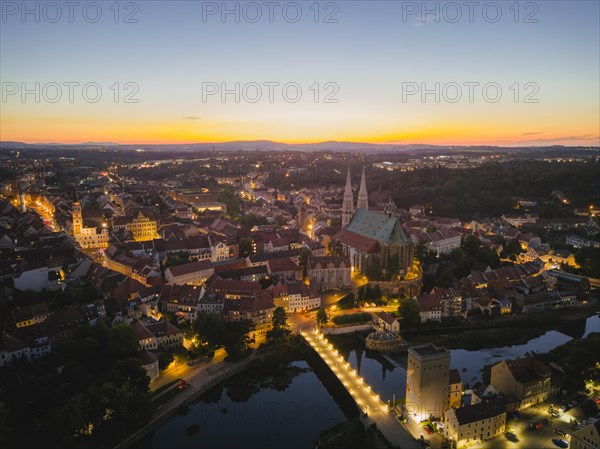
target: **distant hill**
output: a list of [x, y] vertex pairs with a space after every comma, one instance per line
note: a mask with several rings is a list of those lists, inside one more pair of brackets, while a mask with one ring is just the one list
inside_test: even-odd
[[77, 144], [45, 143], [29, 143], [10, 141], [0, 141], [0, 150], [25, 149], [46, 149], [58, 147], [65, 149], [92, 149], [100, 147], [118, 150], [129, 150], [142, 149], [150, 151], [176, 151], [180, 152], [193, 151], [209, 151], [213, 149], [220, 151], [288, 151], [292, 150], [314, 152], [318, 151], [341, 152], [376, 152], [380, 153], [406, 151], [444, 151], [448, 150], [467, 151], [505, 151], [541, 150], [567, 148], [578, 148], [557, 145], [540, 147], [533, 146], [513, 147], [485, 146], [451, 146], [420, 144], [378, 144], [355, 142], [330, 141], [315, 143], [289, 144], [267, 140], [256, 140], [254, 141], [236, 141], [212, 143], [157, 144], [120, 144], [112, 142], [85, 142]]

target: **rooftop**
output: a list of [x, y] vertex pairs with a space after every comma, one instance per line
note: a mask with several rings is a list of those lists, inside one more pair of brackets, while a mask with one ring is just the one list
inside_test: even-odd
[[443, 348], [438, 347], [431, 344], [415, 346], [409, 348], [409, 352], [421, 359], [425, 358], [441, 356], [450, 356], [450, 352]]

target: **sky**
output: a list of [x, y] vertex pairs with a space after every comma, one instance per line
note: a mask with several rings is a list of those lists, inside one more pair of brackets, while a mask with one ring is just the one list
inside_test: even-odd
[[19, 2], [0, 0], [0, 77], [1, 81], [0, 140], [34, 142], [186, 143], [265, 139], [289, 143], [316, 142], [333, 140], [378, 143], [458, 145], [546, 145], [599, 146], [600, 142], [600, 1], [403, 2], [399, 1], [273, 1], [209, 2], [195, 1], [73, 2]]

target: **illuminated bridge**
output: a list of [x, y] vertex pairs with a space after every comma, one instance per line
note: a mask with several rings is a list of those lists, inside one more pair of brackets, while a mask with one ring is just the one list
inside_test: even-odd
[[362, 412], [367, 414], [390, 444], [403, 449], [421, 449], [420, 445], [412, 436], [394, 417], [394, 412], [390, 412], [388, 406], [343, 358], [328, 340], [316, 329], [311, 331], [303, 330], [301, 334], [307, 342], [323, 360], [344, 386]]

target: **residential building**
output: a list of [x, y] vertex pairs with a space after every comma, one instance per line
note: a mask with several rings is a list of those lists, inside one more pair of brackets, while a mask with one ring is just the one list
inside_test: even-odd
[[559, 391], [560, 380], [557, 373], [544, 363], [532, 357], [527, 357], [521, 359], [505, 360], [491, 367], [491, 377], [490, 384], [505, 397], [509, 410], [516, 409], [523, 409], [546, 400], [551, 397]]
[[307, 274], [312, 288], [320, 291], [336, 289], [345, 289], [350, 287], [351, 283], [351, 268], [349, 258], [346, 256], [337, 255], [339, 256], [333, 256], [309, 257], [307, 264]]
[[435, 294], [422, 294], [424, 295], [419, 295], [416, 299], [419, 306], [419, 313], [421, 322], [425, 322], [429, 320], [436, 321], [441, 321], [442, 317], [443, 307], [442, 303]]
[[276, 307], [283, 307], [287, 311], [292, 313], [315, 309], [321, 307], [321, 297], [317, 292], [302, 283], [289, 283], [281, 285], [276, 285], [271, 288], [273, 296], [273, 300]]
[[160, 306], [160, 310], [175, 314], [181, 320], [190, 322], [195, 320], [197, 316], [198, 304], [204, 291], [198, 286], [187, 285], [167, 284], [162, 287], [158, 300]]
[[146, 323], [135, 318], [130, 325], [132, 327], [139, 342], [139, 349], [151, 351], [161, 349], [173, 350], [183, 346], [183, 334], [178, 328], [167, 321], [163, 319], [159, 321], [150, 320]]
[[410, 236], [415, 245], [424, 244], [429, 250], [434, 252], [438, 255], [447, 254], [460, 247], [461, 243], [462, 234], [451, 228], [441, 228], [432, 232], [424, 232], [412, 233]]
[[600, 419], [596, 419], [595, 421], [588, 424], [571, 432], [570, 441], [570, 445], [571, 449], [600, 449]]
[[57, 291], [63, 288], [62, 277], [62, 272], [49, 268], [47, 263], [43, 261], [37, 262], [28, 262], [23, 268], [19, 275], [13, 278], [13, 284], [15, 289], [23, 291], [30, 290], [38, 292], [47, 291]]
[[274, 258], [268, 260], [267, 265], [269, 274], [278, 281], [287, 281], [298, 282], [302, 281], [302, 269], [290, 258], [285, 257], [283, 258]]
[[495, 437], [504, 433], [506, 426], [506, 418], [507, 412], [506, 405], [501, 401], [497, 401], [487, 403], [485, 402], [446, 410], [444, 417], [444, 435], [449, 439], [456, 442], [456, 448], [462, 448], [476, 441], [484, 441]]
[[47, 304], [43, 303], [22, 308], [15, 309], [12, 313], [15, 324], [17, 328], [25, 327], [30, 326], [41, 323], [47, 319], [50, 314]]
[[400, 334], [400, 321], [395, 317], [385, 312], [377, 312], [374, 314], [375, 318], [374, 321], [385, 330], [393, 333]]
[[202, 260], [169, 267], [165, 271], [165, 279], [168, 284], [177, 284], [182, 285], [186, 284], [197, 285], [202, 285], [208, 278], [214, 274], [214, 270], [213, 263], [207, 260]]
[[536, 223], [538, 218], [537, 214], [531, 214], [527, 213], [522, 215], [512, 214], [504, 214], [500, 217], [513, 226], [517, 227], [521, 227], [526, 223]]
[[29, 345], [5, 331], [3, 331], [0, 340], [0, 367], [20, 359], [24, 359], [31, 361], [30, 349]]

